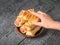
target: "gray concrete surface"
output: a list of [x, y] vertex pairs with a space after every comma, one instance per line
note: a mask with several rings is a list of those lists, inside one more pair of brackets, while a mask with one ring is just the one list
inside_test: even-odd
[[16, 18], [16, 17], [21, 10], [24, 9], [35, 8], [36, 10], [40, 10], [47, 13], [48, 14], [55, 20], [60, 21], [60, 0], [0, 0], [0, 45], [60, 45], [60, 31], [58, 31], [50, 29], [45, 29], [46, 31], [42, 34], [43, 35], [35, 38], [26, 38], [22, 36], [19, 34], [18, 33], [15, 28], [14, 21]]

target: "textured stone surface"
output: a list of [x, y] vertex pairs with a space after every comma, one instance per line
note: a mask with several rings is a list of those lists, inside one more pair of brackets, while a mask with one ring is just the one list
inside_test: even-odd
[[15, 31], [13, 32], [9, 35], [7, 36], [3, 36], [0, 40], [0, 45], [18, 45], [19, 42], [25, 38], [20, 35], [18, 35]]
[[47, 39], [45, 45], [60, 45], [59, 41], [60, 43], [60, 31], [55, 31], [52, 36]]
[[41, 45], [45, 44], [46, 40], [51, 37], [51, 35], [55, 32], [51, 30], [47, 31], [49, 30], [47, 30], [42, 34], [43, 35], [35, 38], [28, 38], [30, 39], [27, 38], [19, 44], [22, 45], [38, 45], [36, 44]]
[[51, 29], [45, 29], [46, 31], [42, 34], [43, 35], [35, 38], [26, 38], [18, 34], [18, 33], [15, 28], [14, 21], [16, 18], [16, 17], [21, 10], [24, 9], [35, 8], [36, 10], [40, 10], [47, 13], [48, 14], [55, 20], [56, 20], [60, 21], [60, 0], [0, 0], [0, 45], [60, 45], [60, 31], [56, 31]]

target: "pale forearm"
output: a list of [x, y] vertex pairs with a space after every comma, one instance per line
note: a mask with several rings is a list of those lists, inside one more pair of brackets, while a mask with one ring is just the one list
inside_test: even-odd
[[56, 21], [55, 21], [47, 14], [43, 12], [39, 11], [36, 13], [37, 12], [32, 12], [32, 14], [33, 14], [41, 19], [41, 22], [35, 22], [32, 24], [36, 25], [41, 26], [45, 28], [56, 29], [56, 30], [60, 30], [60, 22]]
[[60, 22], [57, 21], [55, 21], [53, 22], [52, 23], [50, 27], [50, 28], [60, 30]]

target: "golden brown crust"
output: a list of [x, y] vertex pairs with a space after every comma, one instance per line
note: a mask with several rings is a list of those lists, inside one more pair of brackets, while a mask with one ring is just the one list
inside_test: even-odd
[[28, 35], [35, 36], [36, 32], [40, 30], [39, 29], [42, 27], [36, 26], [35, 28], [31, 30], [27, 30], [26, 35]]
[[[42, 27], [40, 27], [33, 25], [32, 26], [32, 22], [36, 21], [36, 22], [40, 21], [40, 18], [37, 17], [30, 13], [30, 12], [34, 12], [34, 9], [30, 9], [28, 10], [22, 10], [17, 17], [17, 18], [14, 23], [17, 27], [21, 27], [19, 26], [23, 27], [25, 24], [25, 27], [23, 29], [26, 28], [26, 31], [24, 30], [22, 31], [25, 31], [25, 32], [21, 32], [23, 33], [27, 33], [26, 32], [27, 30], [28, 31], [32, 32], [32, 36], [33, 35]], [[21, 31], [23, 30], [21, 29], [19, 30]], [[28, 32], [27, 34], [29, 34]], [[32, 31], [32, 29], [33, 29], [33, 30]], [[35, 31], [35, 32], [34, 33], [34, 31]]]

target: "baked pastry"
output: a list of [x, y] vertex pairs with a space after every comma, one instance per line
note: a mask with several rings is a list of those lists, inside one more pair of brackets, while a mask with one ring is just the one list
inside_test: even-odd
[[28, 10], [22, 10], [17, 17], [17, 18], [14, 23], [16, 27], [19, 27], [20, 32], [25, 35], [31, 36], [35, 36], [36, 32], [40, 30], [38, 29], [41, 29], [41, 26], [37, 26], [32, 24], [32, 22], [37, 21], [35, 22], [40, 22], [41, 21], [40, 18], [39, 18], [29, 12], [34, 12], [34, 9], [30, 9]]

